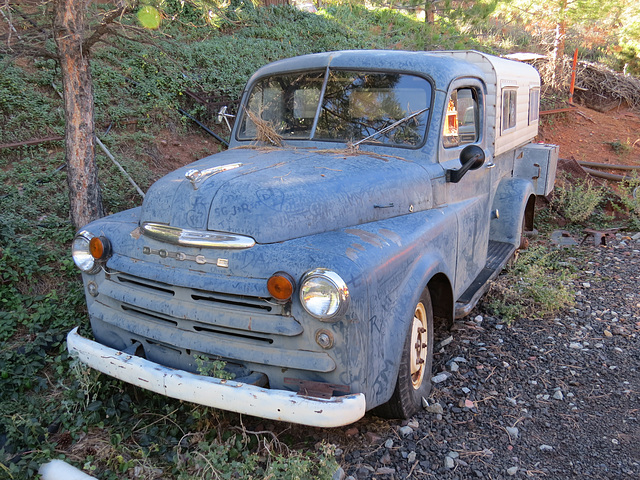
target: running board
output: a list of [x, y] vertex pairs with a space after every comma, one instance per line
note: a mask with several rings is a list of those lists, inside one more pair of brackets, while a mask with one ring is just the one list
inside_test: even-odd
[[458, 300], [455, 305], [455, 319], [464, 317], [468, 315], [481, 297], [487, 290], [491, 281], [496, 278], [505, 266], [516, 250], [516, 246], [510, 243], [493, 241], [489, 241], [486, 264], [479, 274]]

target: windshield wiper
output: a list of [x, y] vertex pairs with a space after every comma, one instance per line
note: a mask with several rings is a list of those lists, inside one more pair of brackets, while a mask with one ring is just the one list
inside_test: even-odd
[[421, 110], [414, 112], [403, 118], [385, 127], [362, 139], [352, 144], [352, 147], [355, 147], [364, 142], [374, 137], [388, 132], [394, 129], [398, 126], [407, 121], [418, 116], [428, 110], [428, 107]]

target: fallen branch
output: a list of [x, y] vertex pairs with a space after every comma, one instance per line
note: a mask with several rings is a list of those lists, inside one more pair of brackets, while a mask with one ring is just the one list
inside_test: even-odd
[[618, 181], [622, 181], [631, 177], [603, 172], [589, 168], [584, 168], [585, 172], [594, 177], [601, 178], [609, 180]]
[[140, 195], [142, 198], [146, 197], [144, 193], [133, 179], [124, 169], [121, 165], [113, 156], [100, 140], [97, 136], [95, 138], [98, 145], [108, 157], [118, 168]]
[[22, 146], [27, 146], [56, 141], [64, 140], [64, 137], [60, 136], [53, 136], [37, 139], [28, 140], [19, 142], [4, 144], [0, 144], [0, 149], [21, 147]]
[[584, 118], [590, 121], [595, 124], [596, 122], [591, 118], [580, 111], [578, 110], [576, 110], [576, 114], [577, 113]]
[[640, 170], [640, 166], [622, 165], [607, 164], [603, 163], [592, 162], [582, 161], [578, 161], [578, 165], [579, 164], [584, 167], [596, 168], [618, 170], [626, 170], [624, 171]]

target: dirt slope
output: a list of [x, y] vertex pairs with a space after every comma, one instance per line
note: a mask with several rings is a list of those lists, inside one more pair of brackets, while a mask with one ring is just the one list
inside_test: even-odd
[[602, 113], [580, 106], [576, 111], [558, 114], [544, 115], [538, 141], [560, 145], [560, 157], [575, 160], [613, 164], [640, 165], [640, 114], [626, 109], [617, 109], [606, 113]]

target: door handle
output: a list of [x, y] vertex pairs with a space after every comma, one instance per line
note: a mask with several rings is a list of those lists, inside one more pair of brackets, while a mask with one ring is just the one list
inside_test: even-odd
[[490, 162], [486, 164], [486, 168], [489, 169], [493, 168], [497, 165], [495, 163], [491, 162]]

